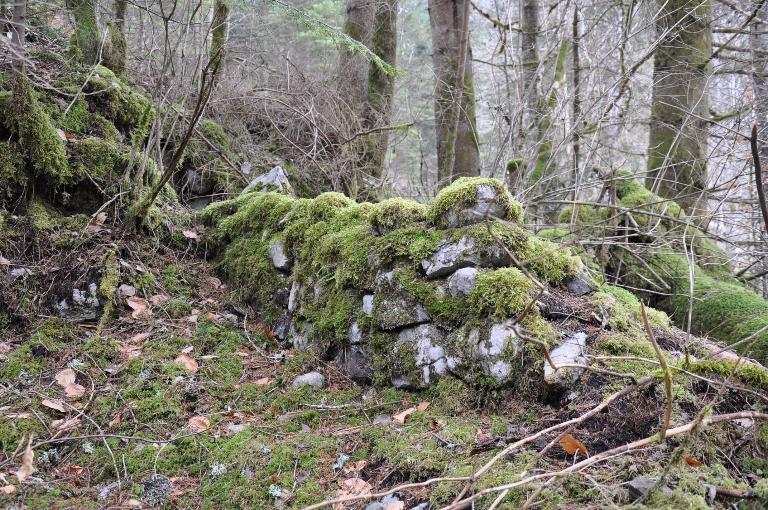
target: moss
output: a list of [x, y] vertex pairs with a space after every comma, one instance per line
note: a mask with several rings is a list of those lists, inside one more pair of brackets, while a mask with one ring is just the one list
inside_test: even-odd
[[[641, 310], [641, 304], [638, 298], [626, 289], [604, 283], [598, 291], [590, 297], [593, 303], [604, 306], [608, 309], [609, 323], [611, 327], [620, 331], [628, 331], [632, 329], [643, 329]], [[666, 331], [670, 329], [669, 318], [665, 313], [646, 306], [647, 315], [651, 326]]]
[[400, 198], [392, 198], [375, 205], [370, 220], [372, 224], [380, 233], [384, 233], [410, 226], [425, 221], [427, 210], [423, 205], [413, 201]]
[[755, 496], [762, 500], [768, 501], [768, 479], [764, 478], [756, 483], [753, 489]]
[[730, 377], [734, 377], [738, 380], [747, 385], [763, 389], [768, 391], [768, 370], [760, 366], [747, 363], [741, 363], [731, 360], [716, 360], [715, 359], [694, 361], [685, 367], [690, 371], [704, 375], [713, 375], [725, 378]]
[[99, 330], [106, 326], [107, 321], [111, 320], [114, 311], [115, 299], [115, 295], [119, 284], [120, 276], [120, 267], [118, 263], [116, 250], [110, 249], [104, 255], [101, 262], [102, 274], [99, 286], [99, 296], [104, 303], [102, 316], [99, 322]]
[[30, 82], [26, 77], [18, 77], [13, 80], [13, 94], [10, 101], [11, 109], [11, 119], [6, 123], [17, 138], [19, 146], [23, 148], [27, 168], [31, 171], [31, 175], [42, 184], [54, 188], [50, 192], [69, 181], [71, 175], [63, 142], [57, 133], [50, 119], [37, 99]]
[[167, 311], [171, 318], [180, 319], [190, 314], [192, 310], [191, 304], [184, 298], [175, 298], [169, 302], [167, 307]]
[[478, 188], [483, 187], [490, 188], [495, 193], [497, 205], [505, 212], [501, 218], [520, 223], [523, 219], [522, 206], [514, 199], [502, 182], [495, 179], [471, 177], [461, 177], [448, 186], [442, 189], [429, 207], [427, 214], [428, 220], [440, 228], [446, 227], [445, 218], [446, 213], [452, 210], [459, 211], [476, 203], [477, 199]]
[[502, 268], [502, 269], [479, 271], [477, 279], [477, 284], [468, 297], [468, 313], [473, 317], [478, 318], [492, 316], [501, 319], [513, 318], [528, 306], [532, 298], [531, 294], [535, 288], [533, 282], [519, 270], [515, 268]]
[[402, 268], [395, 271], [394, 277], [397, 285], [405, 290], [411, 299], [425, 307], [431, 319], [446, 327], [459, 324], [466, 319], [466, 300], [460, 297], [453, 298], [437, 281], [424, 281], [412, 268]]
[[22, 149], [15, 142], [0, 142], [0, 205], [8, 205], [22, 194], [24, 189], [27, 185], [28, 179], [24, 169], [24, 155]]
[[168, 294], [174, 297], [185, 297], [189, 295], [190, 287], [188, 280], [183, 276], [179, 268], [175, 266], [169, 266], [163, 269], [162, 274], [163, 288]]
[[594, 207], [586, 205], [575, 205], [575, 216], [574, 213], [574, 206], [569, 205], [563, 208], [560, 213], [558, 219], [559, 223], [570, 223], [572, 222], [576, 224], [587, 225], [594, 225], [597, 221], [597, 212]]
[[124, 153], [118, 145], [111, 141], [93, 137], [73, 141], [70, 145], [71, 149], [71, 163], [74, 174], [82, 179], [92, 179], [100, 183], [121, 177], [124, 170]]
[[581, 259], [572, 255], [569, 248], [557, 244], [531, 235], [527, 240], [520, 257], [523, 264], [541, 279], [552, 284], [559, 284], [565, 276], [574, 274], [582, 265]]

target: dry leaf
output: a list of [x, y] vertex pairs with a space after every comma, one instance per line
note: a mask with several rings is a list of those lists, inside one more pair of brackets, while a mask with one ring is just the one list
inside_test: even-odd
[[80, 425], [81, 421], [79, 418], [71, 418], [69, 419], [54, 420], [51, 425], [57, 431], [61, 432], [77, 428]]
[[40, 403], [44, 406], [58, 411], [64, 413], [67, 411], [62, 401], [58, 400], [49, 399], [45, 399]]
[[203, 416], [195, 416], [190, 418], [188, 422], [188, 427], [191, 432], [197, 433], [202, 432], [210, 427], [210, 421], [207, 417]]
[[5, 485], [7, 486], [0, 487], [0, 494], [9, 495], [14, 493], [16, 489], [17, 488], [13, 485]]
[[11, 264], [10, 260], [0, 255], [0, 267], [8, 268]]
[[199, 368], [197, 361], [186, 353], [182, 353], [175, 359], [175, 363], [179, 364], [189, 372], [193, 374], [197, 372]]
[[108, 424], [108, 429], [113, 429], [122, 423], [123, 419], [123, 413], [122, 411], [114, 414], [113, 417]]
[[12, 350], [12, 347], [9, 343], [5, 342], [0, 342], [0, 355], [5, 355], [9, 354]]
[[66, 396], [70, 398], [78, 398], [84, 395], [85, 391], [85, 387], [75, 382], [76, 375], [73, 369], [68, 368], [56, 373], [55, 379], [58, 384], [63, 387]]
[[5, 413], [5, 417], [12, 419], [27, 419], [32, 417], [33, 416], [31, 412], [7, 412], [9, 413]]
[[416, 407], [410, 407], [392, 417], [394, 423], [400, 425], [404, 425], [407, 420], [417, 409]]
[[349, 478], [344, 480], [340, 484], [341, 486], [340, 495], [359, 495], [370, 494], [372, 490], [372, 485], [360, 478]]
[[134, 296], [127, 298], [126, 302], [133, 311], [130, 316], [135, 319], [145, 316], [148, 316], [152, 314], [151, 310], [149, 310], [149, 302], [145, 299]]
[[138, 345], [127, 344], [123, 344], [118, 350], [122, 354], [129, 358], [134, 358], [140, 355], [142, 350], [142, 346]]
[[198, 233], [192, 230], [184, 230], [182, 233], [185, 238], [192, 239], [198, 239]]
[[559, 442], [562, 448], [570, 455], [575, 455], [577, 452], [585, 457], [589, 457], [588, 451], [584, 444], [575, 438], [570, 434], [566, 434]]
[[68, 137], [66, 133], [62, 130], [58, 128], [56, 128], [56, 132], [61, 141], [66, 142], [68, 141]]
[[143, 505], [141, 501], [131, 498], [133, 499], [129, 499], [125, 502], [125, 506], [129, 507], [130, 508], [139, 508], [139, 509], [143, 508]]
[[703, 463], [689, 456], [688, 456], [684, 458], [686, 459], [685, 460], [688, 465], [692, 467], [700, 467], [704, 465]]
[[395, 501], [388, 503], [386, 507], [384, 507], [384, 510], [404, 510], [405, 506], [405, 502], [397, 500], [399, 501]]
[[272, 384], [274, 381], [274, 379], [269, 377], [263, 377], [256, 380], [255, 383], [256, 386], [266, 386]]
[[103, 225], [105, 222], [107, 218], [107, 213], [105, 212], [99, 212], [95, 217], [93, 223], [97, 225]]
[[166, 303], [170, 300], [170, 296], [163, 294], [157, 294], [150, 297], [150, 303], [156, 306], [160, 306]]
[[[132, 336], [129, 340], [130, 342], [137, 343], [141, 342], [145, 340], [150, 337], [151, 333], [152, 332], [143, 332]], [[151, 303], [154, 304], [156, 303]]]
[[424, 411], [430, 406], [430, 402], [424, 401], [423, 401], [418, 404], [417, 409], [419, 412], [423, 412]]
[[34, 437], [34, 433], [29, 435], [26, 448], [21, 458], [21, 467], [16, 471], [15, 475], [20, 483], [23, 482], [36, 471], [33, 465], [34, 457], [34, 452], [31, 445]]
[[478, 445], [486, 445], [494, 441], [494, 437], [490, 434], [478, 428], [476, 431], [476, 435], [475, 440]]

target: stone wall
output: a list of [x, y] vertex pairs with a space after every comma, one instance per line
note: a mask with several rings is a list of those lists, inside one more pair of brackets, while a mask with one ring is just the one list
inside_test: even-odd
[[[398, 198], [376, 204], [356, 203], [339, 193], [325, 193], [314, 199], [293, 199], [283, 173], [276, 168], [237, 198], [209, 206], [202, 214], [218, 264], [241, 298], [253, 304], [278, 339], [299, 349], [313, 348], [321, 357], [334, 360], [353, 380], [411, 388], [427, 387], [449, 373], [471, 383], [494, 388], [505, 386], [530, 387], [545, 381], [545, 345], [556, 359], [577, 362], [597, 329], [604, 330], [607, 311], [624, 304], [605, 290], [597, 292], [580, 259], [567, 248], [535, 236], [524, 228], [522, 209], [501, 182], [492, 179], [462, 178], [444, 190], [427, 206]], [[560, 384], [579, 374], [575, 370], [546, 368], [546, 381]], [[539, 288], [531, 277], [541, 282], [547, 291], [535, 301]], [[516, 267], [512, 257], [530, 272], [530, 277]]]

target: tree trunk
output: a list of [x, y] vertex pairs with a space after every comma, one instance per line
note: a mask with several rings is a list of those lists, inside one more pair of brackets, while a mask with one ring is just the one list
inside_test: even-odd
[[125, 20], [127, 5], [127, 0], [114, 0], [113, 7], [113, 13], [114, 17], [113, 21], [108, 24], [110, 39], [110, 49], [107, 62], [104, 63], [115, 73], [119, 75], [125, 71], [127, 54], [127, 42], [125, 34]]
[[708, 0], [693, 2], [686, 0], [658, 0], [659, 12], [657, 20], [657, 31], [660, 42], [654, 58], [653, 93], [649, 141], [648, 176], [648, 186], [663, 197], [675, 200], [691, 214], [697, 216], [706, 209], [706, 169], [709, 105], [707, 95], [708, 62], [711, 54], [712, 36], [710, 20], [711, 16], [711, 6]]
[[474, 89], [468, 29], [468, 0], [429, 0], [429, 14], [432, 33], [433, 66], [436, 78], [435, 103], [435, 118], [437, 130], [438, 179], [441, 186], [462, 176], [478, 176], [480, 171], [479, 148], [476, 129]]
[[760, 10], [759, 15], [751, 24], [752, 33], [750, 39], [752, 51], [753, 114], [758, 131], [758, 148], [760, 159], [764, 167], [768, 162], [768, 115], [768, 53], [768, 23], [761, 22], [768, 16], [768, 2], [764, 2]]
[[75, 54], [76, 58], [83, 63], [91, 65], [98, 63], [100, 55], [101, 43], [101, 39], [97, 22], [96, 7], [96, 0], [66, 0], [66, 6], [74, 18], [74, 33], [71, 40], [71, 47]]
[[[394, 93], [395, 76], [386, 74], [379, 66], [369, 64], [368, 79], [366, 125], [370, 128], [386, 126], [391, 122], [392, 100]], [[398, 0], [379, 0], [376, 5], [373, 23], [373, 31], [371, 43], [371, 50], [385, 62], [395, 67], [397, 51], [397, 22]], [[372, 135], [369, 152], [370, 152], [371, 175], [375, 178], [380, 178], [383, 174], [383, 169], [389, 138], [389, 130], [384, 130]]]
[[[342, 100], [346, 101], [350, 110], [362, 119], [366, 112], [366, 105], [368, 93], [368, 86], [369, 64], [365, 57], [347, 48], [341, 48], [338, 75], [338, 92]], [[346, 7], [346, 16], [343, 28], [345, 34], [362, 43], [367, 47], [371, 48], [371, 30], [373, 22], [374, 6], [374, 0], [347, 0]]]
[[25, 54], [25, 40], [27, 5], [27, 0], [16, 0], [13, 9], [11, 24], [11, 41], [13, 70], [15, 74], [19, 73], [23, 74]]

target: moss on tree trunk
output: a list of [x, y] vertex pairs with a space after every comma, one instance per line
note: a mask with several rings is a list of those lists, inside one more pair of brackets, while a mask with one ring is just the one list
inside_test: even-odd
[[74, 19], [74, 33], [71, 40], [71, 50], [79, 60], [86, 64], [96, 64], [99, 60], [102, 41], [100, 35], [97, 20], [95, 0], [66, 0], [66, 5]]

